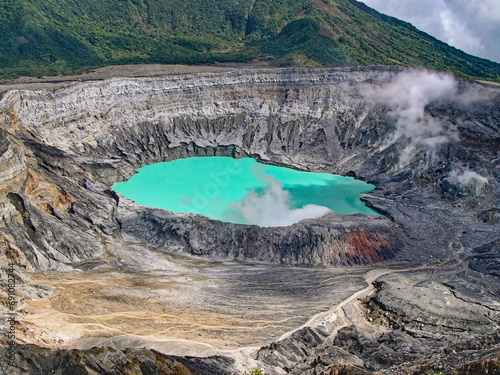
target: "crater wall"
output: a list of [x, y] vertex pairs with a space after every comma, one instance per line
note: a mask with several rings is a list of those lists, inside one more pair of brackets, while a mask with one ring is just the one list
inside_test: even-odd
[[[45, 268], [100, 256], [104, 248], [98, 237], [122, 235], [130, 241], [144, 242], [167, 251], [176, 251], [199, 255], [258, 260], [290, 264], [361, 264], [392, 259], [417, 260], [431, 248], [436, 257], [446, 256], [453, 234], [443, 230], [438, 217], [425, 206], [425, 199], [440, 200], [446, 195], [459, 194], [471, 216], [490, 210], [495, 203], [490, 199], [480, 199], [450, 177], [454, 169], [466, 169], [490, 182], [480, 193], [489, 197], [498, 189], [491, 156], [498, 147], [498, 90], [465, 81], [456, 81], [453, 96], [432, 98], [421, 108], [421, 126], [430, 118], [450, 138], [430, 149], [423, 141], [412, 145], [415, 134], [401, 135], [395, 143], [390, 141], [398, 130], [406, 102], [379, 101], [374, 93], [377, 87], [391, 85], [408, 72], [399, 68], [375, 67], [322, 70], [287, 69], [198, 74], [157, 78], [119, 78], [96, 82], [79, 83], [59, 90], [9, 91], [2, 98], [3, 127], [15, 140], [3, 147], [12, 153], [16, 142], [24, 144], [22, 151], [17, 147], [17, 161], [30, 155], [24, 166], [31, 179], [24, 174], [24, 185], [19, 189], [4, 188], [4, 195], [25, 219], [18, 229], [10, 228], [17, 243], [29, 243], [35, 254], [27, 255], [36, 267]], [[334, 214], [288, 228], [268, 230], [219, 223], [197, 216], [172, 215], [137, 206], [109, 190], [112, 183], [129, 178], [141, 165], [198, 155], [251, 156], [263, 162], [307, 170], [353, 175], [378, 184], [378, 189], [365, 201], [386, 216], [381, 218], [345, 217]], [[55, 247], [47, 242], [47, 233], [61, 232]], [[367, 233], [373, 240], [350, 240], [355, 233]], [[435, 222], [427, 235], [418, 227], [427, 222]], [[413, 194], [418, 204], [406, 205], [403, 201]], [[21, 176], [22, 162], [17, 170], [12, 166], [9, 172]], [[82, 243], [78, 231], [89, 235]], [[40, 189], [29, 189], [35, 179]], [[451, 200], [442, 209], [454, 209]], [[74, 243], [78, 239], [72, 251], [66, 242]], [[434, 237], [432, 230], [445, 234]], [[409, 77], [407, 85], [416, 85]], [[68, 238], [62, 234], [76, 232]], [[69, 250], [74, 256], [66, 258]]]

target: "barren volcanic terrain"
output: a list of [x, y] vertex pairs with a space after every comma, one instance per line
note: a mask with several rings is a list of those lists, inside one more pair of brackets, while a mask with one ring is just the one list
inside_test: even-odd
[[[3, 92], [0, 102], [0, 237], [4, 314], [15, 313], [15, 360], [10, 364], [2, 351], [6, 374], [49, 373], [57, 368], [77, 374], [239, 374], [257, 365], [270, 374], [456, 373], [469, 374], [500, 371], [500, 241], [499, 234], [500, 89], [434, 72], [388, 67], [319, 69], [261, 69], [74, 82], [47, 89], [14, 89]], [[378, 188], [361, 198], [381, 215], [342, 215], [334, 213], [288, 226], [267, 228], [221, 222], [197, 214], [178, 214], [138, 205], [111, 190], [113, 183], [126, 180], [142, 165], [181, 158], [212, 155], [254, 158], [260, 162], [303, 170], [352, 176], [375, 184]], [[15, 275], [15, 304], [10, 304], [4, 272], [12, 269]], [[4, 331], [10, 329], [11, 321], [2, 319]], [[5, 335], [0, 340], [7, 349], [8, 341]]]

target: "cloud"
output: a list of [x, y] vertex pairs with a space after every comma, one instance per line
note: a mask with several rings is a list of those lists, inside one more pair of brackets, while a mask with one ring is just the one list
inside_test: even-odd
[[383, 13], [388, 14], [411, 23], [418, 28], [453, 46], [471, 54], [500, 62], [500, 43], [498, 43], [498, 35], [500, 35], [500, 0], [483, 0], [479, 1], [467, 0], [361, 0], [367, 5]]
[[384, 149], [396, 142], [404, 140], [406, 145], [401, 155], [400, 160], [403, 165], [409, 164], [413, 154], [420, 149], [424, 148], [434, 153], [440, 145], [459, 138], [456, 130], [448, 127], [425, 111], [426, 107], [433, 102], [455, 98], [457, 94], [457, 82], [452, 76], [444, 74], [420, 70], [413, 70], [398, 74], [392, 81], [381, 86], [367, 86], [363, 93], [368, 100], [387, 106], [389, 110], [389, 114], [396, 122], [396, 129], [385, 142]]
[[332, 211], [328, 208], [312, 204], [306, 205], [301, 208], [292, 208], [290, 202], [289, 195], [281, 183], [270, 176], [260, 172], [259, 178], [270, 184], [260, 193], [253, 190], [246, 196], [242, 202], [235, 202], [231, 204], [231, 210], [230, 219], [239, 222], [256, 225], [263, 227], [267, 227], [288, 226], [305, 219], [314, 219], [319, 218]]

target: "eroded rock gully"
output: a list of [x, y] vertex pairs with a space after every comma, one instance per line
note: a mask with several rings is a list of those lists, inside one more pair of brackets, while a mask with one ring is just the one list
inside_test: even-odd
[[[453, 373], [474, 373], [478, 367], [498, 371], [499, 346], [498, 213], [500, 90], [427, 72], [385, 67], [319, 70], [277, 69], [192, 74], [153, 78], [122, 78], [73, 84], [54, 90], [14, 90], [3, 93], [0, 103], [0, 240], [2, 268], [14, 261], [18, 278], [18, 365], [8, 373], [45, 372], [58, 366], [83, 373], [180, 373], [218, 374], [242, 371], [258, 364], [272, 374], [358, 374], [378, 371], [389, 373], [420, 373], [437, 370]], [[222, 223], [194, 214], [177, 214], [140, 206], [111, 191], [112, 183], [127, 179], [142, 165], [184, 157], [207, 155], [253, 157], [262, 162], [312, 171], [351, 175], [377, 184], [377, 190], [363, 198], [380, 216], [329, 214], [318, 220], [306, 220], [289, 227], [269, 228]], [[437, 95], [434, 83], [449, 84], [450, 90]]]

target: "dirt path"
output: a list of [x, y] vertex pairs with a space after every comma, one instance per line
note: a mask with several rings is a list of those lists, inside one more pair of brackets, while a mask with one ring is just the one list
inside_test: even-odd
[[74, 75], [65, 75], [42, 77], [22, 77], [11, 80], [0, 80], [0, 93], [14, 89], [30, 90], [49, 89], [56, 89], [71, 85], [83, 81], [92, 81], [123, 77], [131, 78], [146, 77], [156, 77], [185, 74], [208, 73], [218, 73], [248, 69], [254, 69], [277, 68], [266, 62], [254, 62], [250, 63], [222, 63], [211, 65], [174, 65], [152, 64], [120, 65], [108, 66], [91, 70], [82, 74]]
[[360, 310], [358, 305], [360, 300], [372, 294], [375, 290], [372, 284], [375, 280], [381, 276], [392, 273], [403, 272], [425, 268], [428, 266], [419, 266], [417, 267], [413, 267], [401, 269], [395, 269], [385, 268], [370, 270], [364, 276], [365, 281], [368, 285], [363, 289], [356, 292], [335, 306], [328, 310], [317, 314], [313, 316], [305, 323], [301, 326], [290, 331], [282, 335], [277, 341], [283, 340], [289, 337], [294, 333], [306, 327], [323, 326], [334, 326], [334, 328], [330, 335], [330, 336], [335, 335], [340, 329], [352, 324], [360, 324], [367, 325], [367, 323], [361, 314], [355, 314], [357, 319], [354, 321], [346, 316], [345, 311], [348, 307], [354, 308], [354, 310], [358, 311]]

